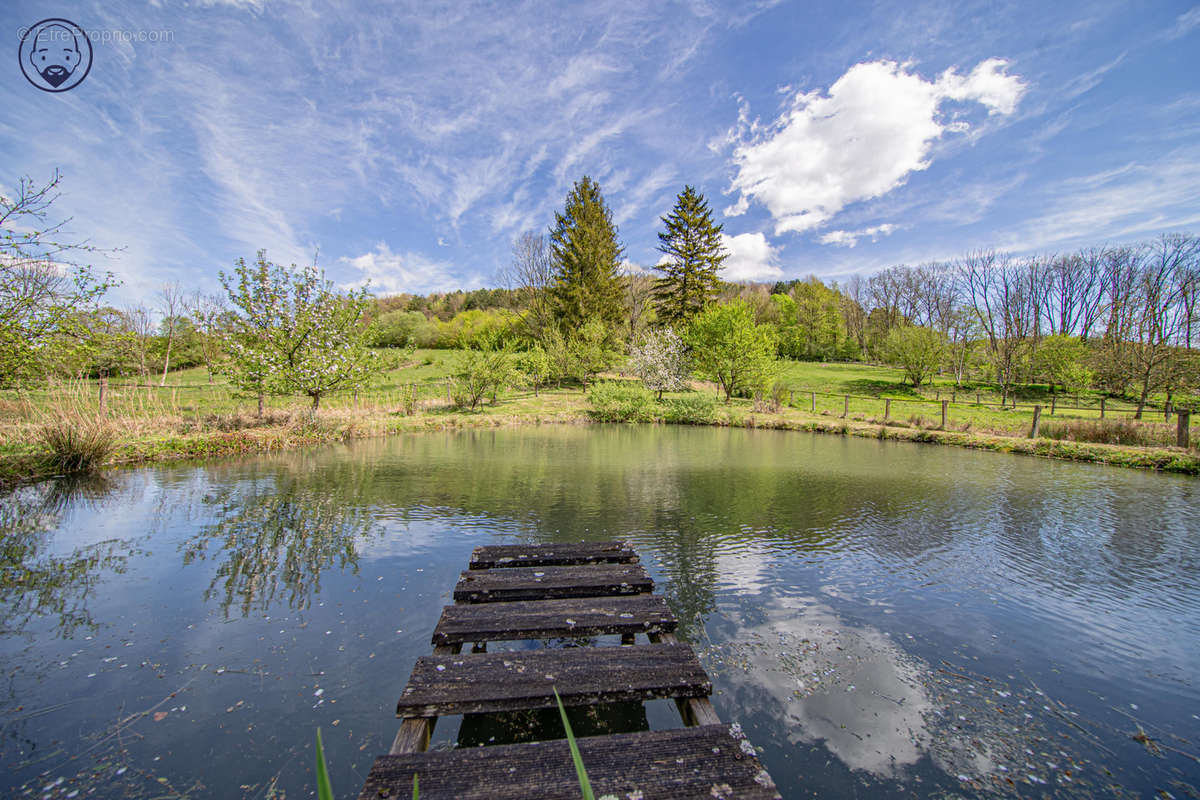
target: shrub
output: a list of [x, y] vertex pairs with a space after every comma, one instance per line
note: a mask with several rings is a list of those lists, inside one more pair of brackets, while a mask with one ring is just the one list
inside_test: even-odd
[[589, 412], [594, 419], [605, 422], [653, 422], [656, 418], [656, 410], [653, 394], [641, 385], [615, 382], [602, 382], [594, 385], [588, 393], [588, 398], [593, 407]]
[[671, 398], [662, 403], [662, 417], [665, 422], [677, 424], [713, 424], [717, 418], [717, 404], [716, 399], [708, 395], [695, 394], [679, 398]]
[[64, 472], [74, 472], [89, 471], [99, 466], [109, 458], [115, 449], [117, 437], [115, 426], [103, 418], [82, 413], [59, 413], [50, 415], [50, 421], [41, 425], [37, 432], [37, 438], [50, 452], [49, 460], [52, 466]]

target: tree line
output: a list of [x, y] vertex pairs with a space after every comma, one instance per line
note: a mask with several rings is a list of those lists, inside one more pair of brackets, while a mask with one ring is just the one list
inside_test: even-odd
[[30, 386], [50, 375], [97, 376], [128, 374], [165, 383], [170, 368], [205, 365], [211, 377], [223, 373], [246, 395], [299, 394], [318, 406], [323, 395], [360, 386], [394, 360], [380, 357], [380, 348], [453, 347], [501, 355], [470, 358], [472, 368], [491, 377], [463, 377], [469, 406], [514, 369], [535, 386], [571, 378], [584, 385], [626, 356], [655, 391], [667, 391], [692, 371], [719, 384], [728, 396], [769, 391], [778, 358], [809, 360], [868, 360], [899, 365], [915, 386], [937, 373], [996, 384], [1005, 402], [1018, 384], [1043, 383], [1069, 391], [1094, 386], [1114, 394], [1137, 396], [1140, 412], [1155, 392], [1174, 397], [1195, 391], [1200, 383], [1200, 238], [1169, 233], [1141, 243], [1086, 248], [1069, 254], [1018, 256], [994, 250], [977, 250], [952, 261], [894, 267], [831, 284], [814, 277], [767, 284], [726, 283], [718, 275], [726, 256], [709, 203], [694, 187], [685, 186], [660, 222], [658, 263], [642, 269], [627, 262], [617, 226], [598, 183], [586, 175], [572, 186], [546, 233], [528, 232], [517, 237], [496, 289], [377, 298], [337, 289], [316, 266], [283, 268], [260, 253], [253, 264], [237, 261], [216, 296], [164, 286], [152, 304], [117, 308], [102, 302], [115, 279], [82, 263], [98, 253], [85, 241], [72, 241], [49, 215], [61, 178], [56, 174], [42, 187], [25, 178], [14, 197], [0, 197], [0, 386]]

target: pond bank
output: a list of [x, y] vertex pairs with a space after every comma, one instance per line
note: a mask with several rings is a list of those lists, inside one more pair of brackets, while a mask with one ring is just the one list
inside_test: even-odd
[[[241, 415], [230, 415], [236, 422], [218, 420], [209, 427], [165, 423], [157, 428], [134, 424], [127, 427], [135, 432], [119, 434], [111, 456], [101, 466], [116, 466], [189, 459], [201, 459], [282, 451], [372, 437], [427, 431], [548, 424], [592, 424], [586, 397], [577, 391], [559, 390], [508, 399], [472, 412], [433, 407], [410, 416], [383, 408], [325, 411], [315, 419], [303, 410], [274, 414], [263, 420]], [[748, 401], [736, 401], [733, 406], [721, 408], [711, 426], [787, 430], [946, 445], [1072, 461], [1200, 476], [1200, 454], [1176, 448], [1138, 447], [1012, 436], [892, 424], [851, 416], [846, 418], [786, 408], [776, 413], [754, 410]], [[0, 454], [0, 486], [62, 474], [44, 451], [29, 443]], [[113, 420], [114, 427], [121, 428], [124, 420]]]

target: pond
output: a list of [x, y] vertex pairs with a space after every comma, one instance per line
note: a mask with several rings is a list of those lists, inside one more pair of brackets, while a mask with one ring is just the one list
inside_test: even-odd
[[[320, 726], [338, 796], [354, 798], [375, 755], [386, 751], [395, 732], [394, 705], [416, 657], [430, 652], [429, 635], [472, 548], [480, 544], [624, 538], [636, 547], [714, 680], [717, 713], [744, 726], [785, 796], [1146, 796], [1159, 791], [1196, 797], [1200, 774], [1200, 482], [1194, 479], [932, 446], [784, 432], [688, 427], [553, 426], [413, 435], [266, 457], [139, 469], [27, 486], [2, 499], [0, 645], [4, 682], [0, 706], [0, 796], [312, 797], [313, 732]], [[678, 725], [673, 706], [658, 700], [646, 712], [652, 729]], [[452, 718], [437, 727], [435, 746], [451, 746], [468, 733]]]

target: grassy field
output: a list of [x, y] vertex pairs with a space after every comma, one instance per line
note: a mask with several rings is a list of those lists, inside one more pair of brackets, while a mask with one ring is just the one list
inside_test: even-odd
[[[447, 381], [459, 367], [462, 351], [418, 350], [406, 364], [390, 371], [358, 393], [340, 393], [323, 398], [319, 417], [310, 415], [306, 398], [268, 398], [263, 418], [256, 417], [256, 398], [239, 397], [219, 375], [212, 384], [203, 368], [169, 373], [166, 386], [113, 379], [108, 387], [104, 425], [117, 438], [110, 464], [267, 451], [337, 440], [447, 427], [588, 421], [589, 402], [578, 386], [545, 390], [536, 395], [525, 387], [506, 391], [474, 413], [455, 409], [448, 400]], [[1091, 392], [1060, 399], [1053, 415], [1045, 386], [1017, 394], [1018, 407], [999, 408], [1000, 397], [992, 386], [956, 386], [942, 377], [917, 390], [903, 384], [900, 370], [868, 365], [785, 362], [780, 379], [790, 390], [779, 410], [743, 399], [722, 410], [717, 424], [775, 427], [930, 441], [1038, 453], [1028, 442], [1033, 402], [1044, 405], [1041, 436], [1064, 440], [1058, 452], [1039, 454], [1159, 468], [1182, 456], [1183, 471], [1200, 471], [1200, 458], [1168, 446], [1175, 442], [1175, 421], [1164, 422], [1160, 410], [1148, 411], [1144, 422], [1126, 422], [1134, 407], [1108, 399], [1103, 439], [1092, 438], [1099, 419], [1099, 396]], [[57, 385], [36, 391], [0, 393], [0, 479], [47, 473], [45, 430], [55, 424], [70, 431], [73, 421], [84, 427], [97, 425], [98, 384], [91, 381]], [[1097, 441], [1141, 445], [1116, 456]], [[945, 427], [941, 418], [941, 399], [950, 399]], [[716, 395], [715, 388], [697, 381], [695, 390]], [[890, 415], [884, 420], [886, 398], [891, 398]]]

